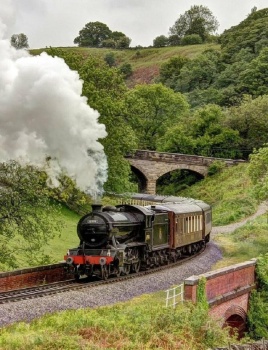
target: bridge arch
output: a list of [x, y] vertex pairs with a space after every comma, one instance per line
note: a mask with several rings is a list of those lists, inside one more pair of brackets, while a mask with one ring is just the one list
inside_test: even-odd
[[247, 329], [247, 315], [245, 310], [240, 306], [236, 305], [233, 305], [227, 309], [224, 316], [224, 327], [230, 327], [231, 331], [233, 330], [237, 332], [238, 332], [239, 339], [240, 338], [242, 338]]
[[208, 168], [204, 166], [199, 166], [188, 164], [179, 164], [167, 163], [163, 162], [138, 160], [129, 159], [130, 165], [131, 163], [131, 168], [138, 177], [146, 193], [152, 194], [156, 194], [156, 183], [159, 178], [164, 175], [175, 170], [189, 170], [197, 173], [205, 177], [208, 171]]
[[244, 161], [240, 160], [236, 160], [190, 155], [175, 153], [167, 153], [151, 151], [137, 150], [134, 154], [126, 157], [134, 170], [134, 168], [142, 174], [143, 179], [146, 183], [145, 192], [151, 194], [156, 194], [156, 181], [165, 174], [175, 170], [189, 170], [197, 173], [205, 177], [207, 175], [209, 166], [214, 162], [218, 160], [224, 162], [226, 166], [232, 166]]

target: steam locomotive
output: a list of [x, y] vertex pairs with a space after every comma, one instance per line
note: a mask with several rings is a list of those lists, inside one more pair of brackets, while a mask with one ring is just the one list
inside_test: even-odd
[[137, 272], [142, 268], [149, 268], [173, 262], [186, 255], [192, 255], [201, 250], [209, 240], [212, 227], [212, 211], [210, 206], [202, 201], [182, 197], [164, 196], [157, 196], [142, 194], [135, 194], [120, 204], [113, 206], [92, 205], [92, 212], [85, 215], [78, 221], [77, 232], [80, 242], [78, 248], [70, 249], [64, 257], [67, 271], [77, 279], [88, 276], [96, 276], [102, 279], [106, 279], [110, 276], [124, 275]]

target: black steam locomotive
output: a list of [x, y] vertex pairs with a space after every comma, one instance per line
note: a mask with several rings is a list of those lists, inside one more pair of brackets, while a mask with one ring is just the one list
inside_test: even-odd
[[195, 254], [209, 241], [212, 224], [211, 207], [203, 201], [180, 197], [145, 195], [147, 194], [136, 194], [122, 204], [111, 206], [92, 205], [92, 211], [81, 218], [77, 227], [77, 231], [80, 242], [78, 248], [70, 249], [65, 257], [67, 271], [73, 274], [76, 279], [86, 276], [97, 276], [102, 279], [106, 279], [110, 276], [115, 276], [138, 272], [141, 268], [148, 268], [165, 264], [175, 261], [183, 256]]

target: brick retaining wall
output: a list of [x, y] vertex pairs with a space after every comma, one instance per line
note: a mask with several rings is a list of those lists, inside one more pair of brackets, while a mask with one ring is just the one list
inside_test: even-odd
[[198, 283], [201, 277], [206, 277], [206, 294], [210, 309], [210, 314], [218, 318], [227, 319], [231, 310], [237, 309], [236, 313], [242, 316], [247, 314], [248, 308], [248, 304], [250, 292], [255, 286], [255, 273], [256, 259], [252, 259], [252, 260], [213, 271], [197, 276], [192, 276], [184, 281], [184, 296], [186, 300], [197, 301], [197, 291]]
[[8, 291], [23, 288], [30, 287], [46, 283], [50, 283], [59, 281], [63, 281], [72, 278], [64, 271], [64, 263], [58, 263], [44, 266], [28, 268], [8, 272], [4, 272], [0, 273], [0, 292]]

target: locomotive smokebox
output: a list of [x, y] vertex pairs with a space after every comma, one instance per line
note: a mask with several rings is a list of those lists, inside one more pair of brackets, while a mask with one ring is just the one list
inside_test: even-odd
[[94, 212], [101, 212], [102, 210], [102, 205], [100, 204], [94, 203], [96, 204], [93, 204], [91, 205], [93, 213]]

